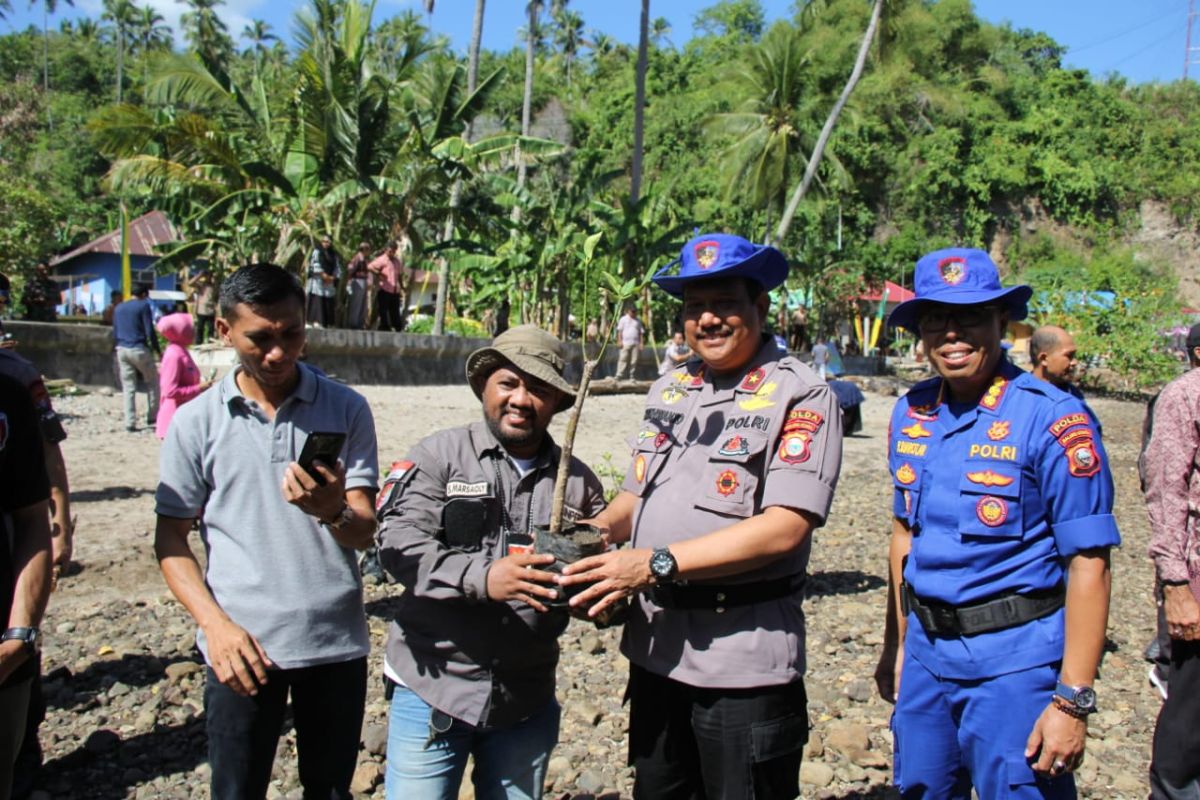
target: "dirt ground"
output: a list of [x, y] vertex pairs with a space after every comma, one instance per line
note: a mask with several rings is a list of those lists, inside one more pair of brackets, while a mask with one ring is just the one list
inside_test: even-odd
[[[166, 590], [152, 552], [153, 508], [160, 444], [152, 434], [124, 432], [118, 396], [96, 393], [57, 400], [71, 437], [64, 444], [78, 524], [75, 557], [81, 568], [53, 596], [44, 626], [49, 717], [41, 735], [48, 763], [42, 789], [54, 797], [207, 797], [202, 718], [202, 676], [192, 662], [190, 620]], [[844, 466], [831, 519], [815, 536], [808, 605], [808, 679], [814, 735], [806, 759], [805, 796], [851, 798], [886, 797], [891, 747], [886, 725], [891, 708], [875, 697], [869, 683], [881, 638], [891, 497], [885, 459], [885, 430], [893, 398], [868, 394], [862, 434], [847, 439]], [[1125, 543], [1113, 556], [1114, 590], [1108, 649], [1097, 688], [1102, 711], [1093, 719], [1088, 759], [1080, 775], [1081, 794], [1093, 798], [1144, 797], [1149, 745], [1159, 701], [1148, 685], [1141, 650], [1153, 631], [1152, 572], [1145, 554], [1149, 529], [1137, 485], [1136, 465], [1143, 406], [1099, 399], [1092, 404], [1101, 420], [1117, 486], [1117, 513]], [[623, 763], [624, 712], [619, 702], [625, 664], [617, 652], [615, 633], [597, 635], [572, 623], [565, 640], [559, 690], [565, 710], [561, 757], [549, 778], [555, 797], [627, 796], [630, 776]], [[479, 404], [467, 387], [360, 387], [374, 410], [383, 467], [429, 432], [477, 419]], [[624, 438], [637, 431], [642, 399], [634, 394], [592, 398], [586, 406], [576, 453], [612, 486], [628, 461]], [[382, 796], [378, 734], [387, 710], [372, 680], [360, 789], [368, 796]], [[367, 589], [373, 641], [383, 643], [387, 587]], [[286, 741], [281, 750], [271, 796], [291, 797], [297, 792]], [[858, 758], [837, 743], [847, 728], [866, 734], [870, 758]], [[372, 676], [379, 673], [381, 655], [372, 654]], [[566, 415], [562, 415], [552, 431], [560, 436]]]

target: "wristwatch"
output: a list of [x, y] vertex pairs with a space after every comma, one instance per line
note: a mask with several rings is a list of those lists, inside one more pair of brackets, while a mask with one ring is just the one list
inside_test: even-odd
[[339, 530], [345, 525], [355, 519], [355, 513], [348, 503], [344, 502], [342, 508], [332, 520], [321, 520], [322, 524], [333, 530]]
[[654, 550], [650, 558], [649, 565], [652, 574], [655, 578], [657, 583], [670, 583], [674, 581], [678, 571], [678, 564], [675, 558], [667, 547], [662, 547]]
[[1054, 692], [1054, 698], [1062, 701], [1080, 716], [1086, 716], [1097, 711], [1096, 693], [1093, 688], [1089, 686], [1072, 687], [1059, 681]]
[[15, 627], [6, 629], [0, 636], [0, 643], [12, 640], [18, 640], [22, 642], [23, 648], [28, 656], [33, 657], [37, 653], [40, 636], [40, 632], [38, 628], [34, 627]]

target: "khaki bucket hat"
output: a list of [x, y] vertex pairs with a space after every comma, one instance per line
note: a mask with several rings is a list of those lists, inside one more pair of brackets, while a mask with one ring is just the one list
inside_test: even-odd
[[506, 331], [495, 338], [491, 346], [478, 349], [469, 355], [466, 362], [466, 377], [476, 396], [481, 398], [483, 387], [489, 375], [501, 366], [510, 366], [561, 391], [564, 395], [555, 413], [562, 411], [572, 406], [575, 401], [575, 388], [563, 378], [562, 374], [566, 365], [562, 344], [556, 337], [534, 325], [520, 325]]

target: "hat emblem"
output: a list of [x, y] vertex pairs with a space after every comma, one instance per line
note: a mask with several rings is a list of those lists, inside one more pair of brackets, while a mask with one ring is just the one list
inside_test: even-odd
[[949, 285], [954, 286], [962, 282], [966, 274], [966, 259], [958, 256], [952, 256], [943, 259], [938, 262], [938, 267], [939, 273], [943, 281]]
[[719, 242], [710, 240], [700, 242], [695, 245], [694, 250], [695, 258], [697, 263], [702, 270], [706, 270], [712, 266], [717, 261], [719, 254]]

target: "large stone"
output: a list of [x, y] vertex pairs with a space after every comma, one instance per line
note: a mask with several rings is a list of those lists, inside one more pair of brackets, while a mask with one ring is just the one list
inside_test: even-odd
[[844, 722], [836, 722], [829, 725], [824, 736], [826, 746], [848, 757], [852, 753], [856, 751], [867, 751], [870, 745], [868, 726], [856, 723]]
[[356, 794], [364, 794], [372, 792], [381, 781], [384, 773], [384, 766], [371, 760], [360, 764], [355, 770], [350, 787], [352, 792]]
[[800, 779], [802, 783], [819, 788], [829, 787], [834, 778], [834, 770], [828, 765], [821, 762], [810, 762], [806, 761], [801, 764]]
[[184, 661], [170, 664], [164, 669], [168, 679], [171, 683], [177, 683], [187, 676], [202, 672], [204, 669], [203, 665], [190, 661]]
[[385, 725], [373, 724], [368, 724], [365, 728], [362, 738], [364, 749], [373, 755], [382, 756], [386, 754], [388, 735], [388, 730]]

